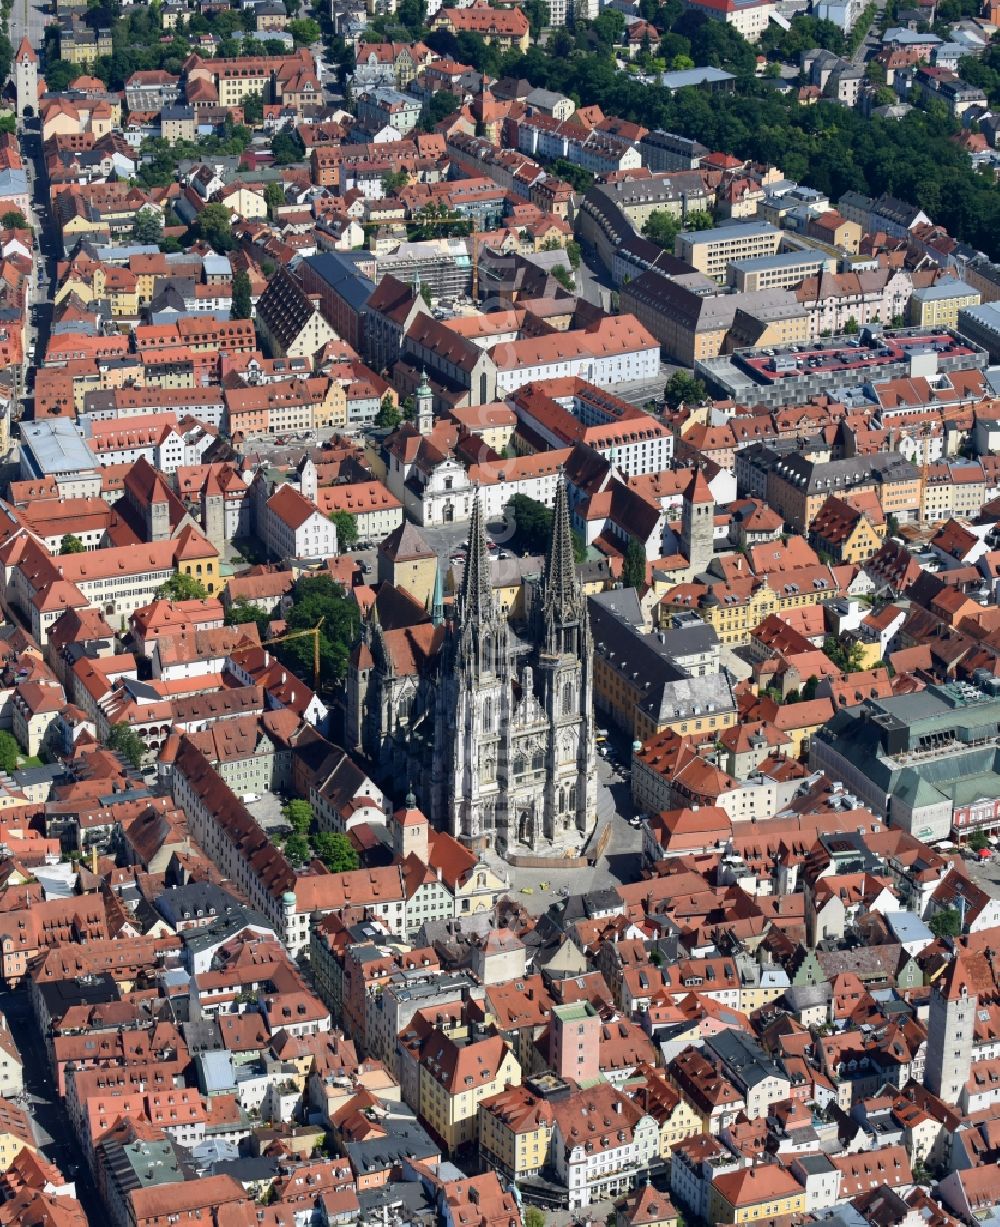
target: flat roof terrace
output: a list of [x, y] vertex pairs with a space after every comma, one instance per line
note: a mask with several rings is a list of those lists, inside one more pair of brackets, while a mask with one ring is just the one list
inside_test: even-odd
[[920, 355], [932, 355], [972, 358], [980, 350], [946, 331], [906, 336], [898, 334], [854, 338], [850, 340], [840, 337], [808, 343], [776, 347], [772, 350], [737, 351], [733, 356], [734, 361], [759, 384], [772, 384], [799, 377], [804, 374], [817, 375], [870, 370], [874, 373]]

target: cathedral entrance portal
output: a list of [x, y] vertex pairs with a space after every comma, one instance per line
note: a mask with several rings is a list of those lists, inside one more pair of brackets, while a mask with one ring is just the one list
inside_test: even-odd
[[454, 522], [454, 508], [452, 504], [448, 503], [443, 508], [442, 518], [444, 523], [450, 523]]
[[520, 815], [518, 825], [518, 839], [521, 844], [525, 844], [529, 843], [530, 837], [530, 819], [527, 810], [523, 810]]

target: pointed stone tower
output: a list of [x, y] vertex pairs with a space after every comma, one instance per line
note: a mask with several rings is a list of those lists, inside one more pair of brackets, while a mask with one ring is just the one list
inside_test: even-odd
[[700, 468], [696, 468], [693, 476], [682, 496], [682, 547], [693, 575], [704, 570], [714, 555], [714, 518], [715, 508], [714, 499], [704, 474]]
[[14, 72], [16, 92], [16, 112], [18, 118], [33, 117], [38, 114], [39, 94], [39, 60], [26, 35], [22, 39], [14, 59]]
[[444, 622], [444, 598], [440, 562], [435, 569], [434, 586], [430, 601], [430, 612], [432, 621], [435, 626], [441, 626]]
[[299, 470], [300, 491], [304, 497], [315, 502], [318, 494], [318, 473], [315, 464], [307, 454], [300, 465]]
[[584, 836], [596, 822], [596, 759], [593, 735], [593, 698], [592, 645], [586, 601], [576, 572], [566, 482], [562, 472], [558, 479], [551, 540], [545, 568], [541, 605], [541, 625], [536, 632], [539, 644], [538, 669], [549, 727], [549, 785], [546, 790], [544, 816], [546, 837], [556, 843], [569, 842], [575, 833]]
[[501, 759], [505, 757], [504, 735], [510, 716], [510, 640], [508, 623], [493, 594], [482, 505], [477, 491], [473, 500], [465, 568], [443, 651], [442, 677], [435, 707], [435, 755], [432, 801], [440, 822], [456, 835], [471, 841], [492, 838], [498, 827], [506, 827], [505, 799], [500, 788]]
[[419, 433], [423, 436], [430, 434], [433, 429], [434, 422], [433, 417], [433, 392], [425, 371], [423, 371], [421, 381], [416, 392], [416, 422]]
[[201, 510], [202, 528], [209, 541], [221, 552], [225, 547], [227, 539], [225, 518], [225, 497], [218, 477], [214, 472], [210, 471], [201, 491]]
[[927, 1049], [925, 1067], [925, 1086], [949, 1106], [958, 1104], [971, 1072], [973, 1036], [978, 998], [968, 967], [961, 954], [957, 954], [932, 987], [929, 1012]]

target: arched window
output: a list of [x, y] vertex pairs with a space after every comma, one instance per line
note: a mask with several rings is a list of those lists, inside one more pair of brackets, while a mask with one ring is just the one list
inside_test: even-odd
[[544, 755], [540, 750], [536, 750], [532, 757], [532, 770], [537, 772], [542, 770], [544, 766]]
[[566, 682], [563, 687], [562, 698], [562, 714], [566, 716], [572, 713], [573, 707], [573, 686], [571, 682]]
[[483, 732], [491, 732], [493, 722], [492, 717], [493, 713], [492, 708], [492, 698], [485, 698], [483, 709]]
[[570, 786], [569, 795], [569, 809], [575, 812], [577, 805], [577, 788], [575, 784]]

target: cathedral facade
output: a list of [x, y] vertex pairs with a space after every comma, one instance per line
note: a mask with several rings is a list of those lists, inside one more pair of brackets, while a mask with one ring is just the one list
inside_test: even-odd
[[594, 747], [592, 645], [586, 602], [575, 569], [565, 484], [560, 481], [555, 506], [552, 537], [542, 576], [526, 582], [523, 621], [514, 627], [492, 593], [484, 520], [478, 498], [474, 501], [464, 575], [450, 617], [445, 618], [438, 594], [425, 628], [411, 628], [405, 635], [427, 642], [419, 676], [400, 677], [398, 668], [413, 656], [393, 646], [398, 635], [369, 620], [348, 679], [349, 736], [383, 773], [388, 787], [413, 785], [435, 824], [467, 842], [491, 844], [500, 854], [577, 852], [596, 824], [596, 756]]

